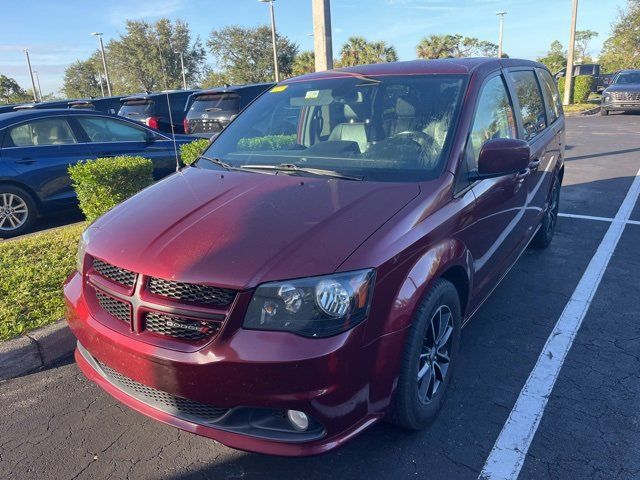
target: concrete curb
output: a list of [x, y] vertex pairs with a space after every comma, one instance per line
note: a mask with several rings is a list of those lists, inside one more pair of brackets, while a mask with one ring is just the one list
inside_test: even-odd
[[570, 117], [576, 117], [593, 115], [599, 113], [600, 109], [599, 105], [590, 109], [577, 112], [575, 112], [565, 113], [565, 116]]
[[7, 380], [51, 365], [71, 354], [75, 348], [76, 340], [63, 319], [53, 324], [43, 327], [17, 338], [0, 343], [0, 380]]

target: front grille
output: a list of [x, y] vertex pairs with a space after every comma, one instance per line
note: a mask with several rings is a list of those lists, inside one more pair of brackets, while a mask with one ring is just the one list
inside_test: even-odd
[[168, 314], [157, 312], [148, 312], [145, 318], [145, 329], [155, 333], [185, 340], [201, 340], [213, 336], [220, 328], [220, 322], [199, 321]]
[[235, 297], [236, 292], [234, 290], [208, 286], [165, 280], [157, 278], [150, 278], [148, 286], [150, 292], [156, 295], [191, 303], [204, 304], [216, 306], [226, 306], [232, 303]]
[[133, 380], [103, 364], [98, 362], [100, 367], [109, 381], [114, 385], [135, 398], [158, 409], [176, 416], [196, 421], [200, 423], [214, 422], [220, 419], [229, 410], [227, 409], [214, 407], [170, 394], [144, 385]]
[[110, 264], [94, 257], [93, 262], [93, 269], [102, 276], [108, 279], [127, 287], [131, 288], [134, 286], [136, 278], [136, 273], [130, 271]]
[[612, 96], [614, 100], [621, 101], [640, 101], [640, 92], [612, 92]]
[[117, 319], [130, 323], [132, 315], [131, 306], [127, 303], [116, 299], [110, 296], [104, 294], [97, 290], [95, 292], [99, 304], [102, 309]]

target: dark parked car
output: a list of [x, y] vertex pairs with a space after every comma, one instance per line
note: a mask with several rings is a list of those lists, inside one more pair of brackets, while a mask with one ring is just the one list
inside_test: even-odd
[[640, 111], [640, 70], [622, 70], [616, 74], [611, 83], [604, 91], [602, 95], [601, 106], [601, 115], [607, 115], [612, 111]]
[[183, 122], [186, 114], [185, 109], [187, 100], [194, 90], [177, 90], [164, 92], [145, 94], [141, 94], [125, 97], [121, 99], [121, 106], [118, 112], [119, 115], [144, 124], [152, 128], [169, 133], [173, 132], [178, 133], [184, 133], [184, 129]]
[[42, 102], [32, 103], [26, 103], [14, 106], [13, 109], [14, 111], [25, 110], [31, 110], [52, 109], [67, 108], [70, 101], [72, 100], [67, 99], [65, 100], [58, 100]]
[[191, 95], [187, 103], [188, 112], [184, 121], [184, 132], [209, 137], [222, 131], [236, 115], [257, 97], [276, 84], [270, 83], [222, 87], [199, 91]]
[[334, 449], [384, 417], [411, 430], [424, 428], [438, 413], [458, 359], [461, 331], [528, 245], [548, 247], [554, 235], [564, 168], [564, 116], [554, 79], [544, 65], [524, 60], [487, 58], [403, 62], [354, 67], [291, 78], [264, 93], [219, 134], [195, 165], [155, 185], [113, 209], [85, 230], [79, 248], [77, 269], [64, 286], [69, 324], [78, 341], [76, 360], [85, 375], [122, 402], [155, 419], [240, 449], [279, 455], [311, 455]]
[[113, 96], [109, 97], [105, 97], [72, 100], [68, 102], [68, 107], [75, 109], [88, 109], [111, 114], [117, 114], [120, 109], [122, 96]]
[[[172, 137], [158, 132], [123, 118], [91, 111], [67, 109], [43, 110], [34, 109], [7, 113], [0, 116], [0, 237], [4, 238], [24, 234], [39, 215], [44, 215], [73, 207], [78, 203], [67, 172], [68, 166], [82, 160], [121, 155], [140, 155], [151, 159], [154, 163], [154, 177], [159, 179], [176, 170], [176, 162]], [[193, 141], [194, 137], [177, 136], [177, 145]]]
[[16, 106], [18, 106], [18, 104], [2, 104], [4, 105], [0, 105], [0, 113], [13, 112]]
[[[593, 77], [595, 81], [594, 86], [592, 91], [599, 93], [605, 89], [610, 79], [610, 74], [603, 74], [601, 71], [601, 65], [597, 64], [575, 64], [574, 69], [573, 76], [589, 76]], [[566, 75], [566, 68], [563, 68], [555, 74], [556, 80]]]

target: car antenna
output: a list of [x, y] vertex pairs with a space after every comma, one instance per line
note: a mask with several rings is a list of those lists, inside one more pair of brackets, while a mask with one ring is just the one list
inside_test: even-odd
[[168, 110], [174, 149], [176, 164], [176, 172], [180, 172], [180, 163], [179, 156], [177, 148], [177, 143], [175, 135], [175, 130], [173, 122], [172, 113], [169, 97], [169, 91], [167, 79], [166, 71], [161, 50], [160, 45], [159, 39], [158, 37], [157, 45], [164, 81], [167, 106]]

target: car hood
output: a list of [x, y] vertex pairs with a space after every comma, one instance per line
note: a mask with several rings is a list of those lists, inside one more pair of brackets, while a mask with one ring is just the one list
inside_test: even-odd
[[608, 87], [605, 91], [606, 93], [617, 92], [640, 92], [640, 84], [624, 84], [620, 85], [612, 85]]
[[364, 241], [420, 192], [418, 183], [396, 183], [362, 182], [327, 178], [220, 171], [188, 168], [146, 189], [101, 217], [87, 231], [88, 253], [123, 268], [149, 275], [186, 282], [215, 285], [238, 289], [251, 288], [264, 281], [296, 278], [331, 273]]

